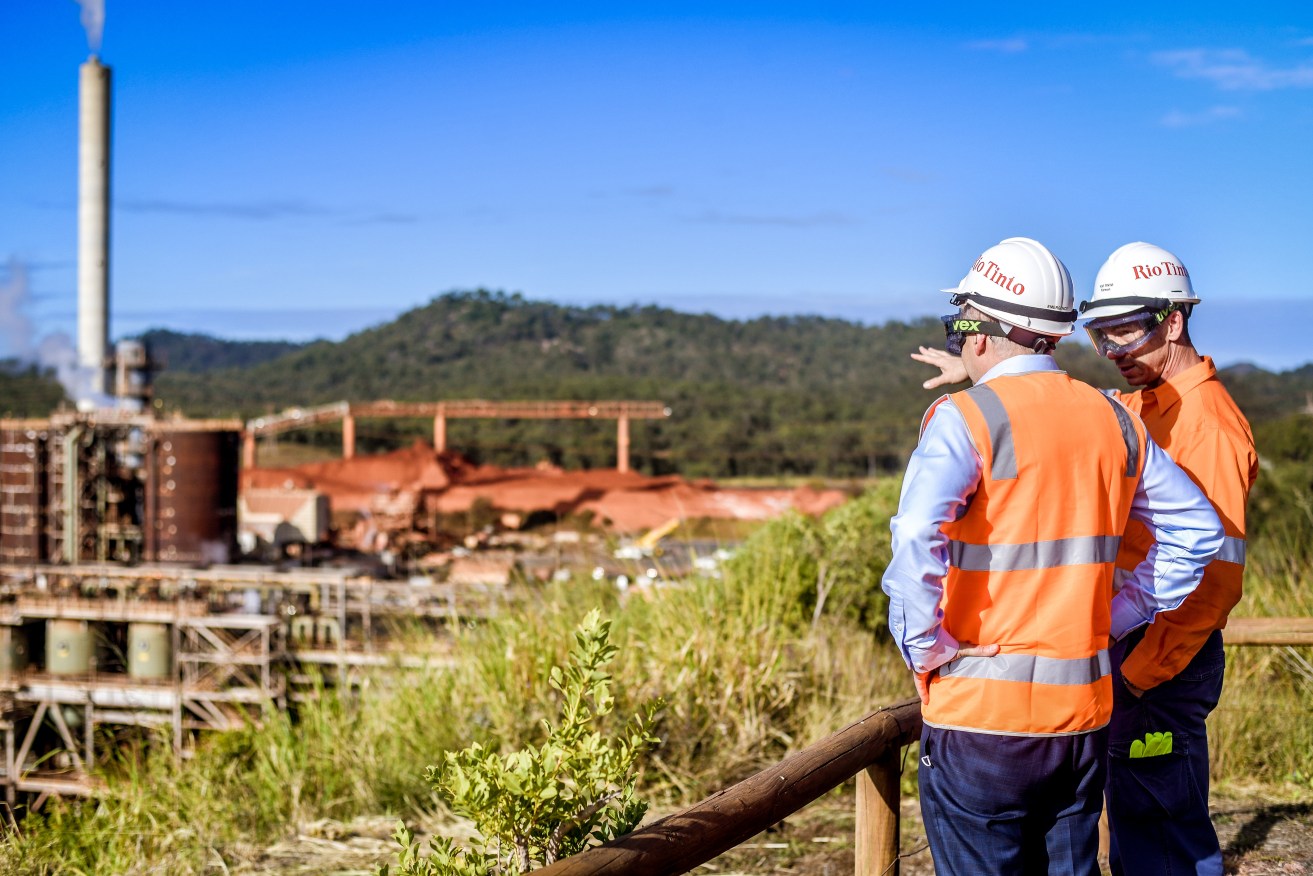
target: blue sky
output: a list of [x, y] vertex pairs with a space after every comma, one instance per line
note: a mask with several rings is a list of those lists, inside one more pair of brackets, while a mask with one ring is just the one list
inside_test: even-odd
[[[1177, 252], [1205, 302], [1196, 312], [1195, 341], [1223, 364], [1244, 360], [1283, 369], [1313, 360], [1304, 326], [1313, 321], [1308, 259], [1313, 219], [1313, 4], [1047, 4], [505, 3], [106, 0], [101, 56], [115, 75], [112, 333], [120, 337], [155, 325], [241, 338], [339, 338], [453, 290], [482, 286], [567, 303], [652, 303], [730, 317], [814, 312], [868, 323], [943, 312], [944, 295], [985, 247], [1018, 233], [1045, 241], [1069, 266], [1084, 298], [1105, 255], [1129, 240], [1148, 240]], [[77, 68], [89, 49], [73, 0], [0, 0], [0, 315], [0, 356], [73, 326], [75, 301]]]

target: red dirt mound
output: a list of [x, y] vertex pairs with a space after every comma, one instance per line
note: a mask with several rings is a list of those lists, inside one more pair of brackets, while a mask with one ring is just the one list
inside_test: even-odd
[[242, 472], [242, 488], [309, 488], [328, 494], [334, 510], [395, 517], [411, 515], [418, 511], [456, 513], [467, 511], [480, 499], [500, 511], [528, 514], [543, 511], [561, 515], [588, 512], [600, 523], [622, 533], [647, 530], [672, 519], [712, 518], [767, 519], [791, 508], [815, 515], [843, 502], [847, 496], [840, 490], [722, 488], [709, 481], [689, 481], [676, 476], [654, 477], [611, 469], [567, 471], [551, 466], [506, 469], [474, 465], [456, 452], [436, 452], [422, 441], [389, 453], [276, 469], [253, 469]]

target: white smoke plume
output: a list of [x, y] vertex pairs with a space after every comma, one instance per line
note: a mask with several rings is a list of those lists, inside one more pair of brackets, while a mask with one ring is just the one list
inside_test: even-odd
[[79, 363], [75, 344], [67, 333], [56, 331], [44, 336], [37, 345], [36, 360], [42, 368], [51, 368], [64, 389], [67, 396], [81, 407], [104, 409], [114, 407], [116, 401], [112, 396], [92, 390], [96, 376], [95, 369], [83, 366]]
[[114, 400], [109, 396], [92, 392], [94, 371], [79, 364], [75, 344], [68, 334], [58, 330], [37, 338], [34, 324], [26, 312], [31, 298], [28, 264], [18, 256], [11, 256], [0, 275], [0, 360], [13, 359], [22, 364], [35, 363], [44, 368], [52, 369], [71, 400], [88, 400], [96, 407], [112, 407]]
[[25, 262], [15, 256], [10, 256], [4, 276], [0, 276], [0, 358], [30, 359], [32, 351], [33, 324], [25, 312], [29, 296], [28, 268]]
[[81, 22], [86, 32], [89, 49], [93, 53], [98, 53], [100, 49], [105, 16], [104, 0], [74, 0], [82, 7]]

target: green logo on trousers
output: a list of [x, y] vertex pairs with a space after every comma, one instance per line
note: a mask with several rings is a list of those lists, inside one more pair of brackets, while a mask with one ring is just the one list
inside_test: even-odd
[[1147, 733], [1144, 740], [1133, 740], [1130, 749], [1130, 758], [1144, 758], [1170, 754], [1173, 749], [1172, 732], [1161, 732]]

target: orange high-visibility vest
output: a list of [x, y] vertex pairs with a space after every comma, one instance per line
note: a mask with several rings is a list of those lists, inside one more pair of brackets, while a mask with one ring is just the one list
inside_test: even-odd
[[951, 396], [983, 461], [980, 482], [961, 517], [941, 527], [949, 541], [949, 566], [942, 603], [944, 629], [960, 642], [1000, 645], [998, 657], [962, 657], [940, 667], [931, 680], [924, 722], [937, 727], [1014, 735], [1056, 735], [1089, 732], [1108, 723], [1112, 701], [1108, 644], [1111, 619], [1113, 566], [1143, 466], [1146, 439], [1143, 425], [1120, 404], [1061, 372], [1034, 372], [997, 378]]

